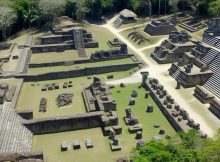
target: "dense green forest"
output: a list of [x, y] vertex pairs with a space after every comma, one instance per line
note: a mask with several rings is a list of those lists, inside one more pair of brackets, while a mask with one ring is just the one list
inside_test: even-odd
[[135, 162], [209, 162], [207, 161], [214, 162], [219, 162], [220, 160], [220, 132], [217, 134], [215, 138], [211, 139], [202, 139], [197, 131], [193, 130], [192, 130], [187, 133], [182, 133], [178, 136], [173, 138], [166, 144], [165, 144], [161, 142], [151, 141], [145, 144], [144, 146], [134, 150], [132, 155]]
[[0, 0], [0, 29], [1, 35], [0, 39], [4, 40], [9, 36], [22, 29], [32, 26], [41, 27], [47, 22], [52, 22], [57, 16], [66, 15], [78, 21], [81, 21], [87, 19], [98, 21], [102, 20], [102, 16], [110, 15], [118, 12], [125, 8], [131, 9], [141, 17], [170, 14], [177, 10], [183, 12], [187, 11], [196, 16], [220, 16], [220, 0]]

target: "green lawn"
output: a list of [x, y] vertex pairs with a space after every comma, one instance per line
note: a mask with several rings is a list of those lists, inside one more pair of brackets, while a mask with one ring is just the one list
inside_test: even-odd
[[93, 35], [94, 40], [98, 42], [99, 44], [99, 48], [88, 49], [92, 52], [99, 50], [108, 50], [112, 48], [107, 44], [108, 40], [111, 40], [115, 38], [115, 36], [109, 31], [103, 27], [99, 26], [100, 25], [90, 24], [83, 24], [83, 29], [84, 27], [87, 31], [92, 33]]
[[[38, 151], [43, 150], [45, 158], [48, 162], [61, 161], [86, 162], [84, 161], [95, 162], [114, 162], [117, 157], [125, 156], [129, 156], [131, 151], [136, 145], [137, 140], [135, 138], [135, 134], [131, 134], [128, 132], [128, 128], [125, 124], [123, 118], [125, 114], [124, 109], [128, 107], [131, 107], [132, 111], [136, 114], [138, 118], [140, 123], [144, 125], [143, 132], [143, 140], [147, 141], [151, 140], [153, 136], [158, 134], [159, 130], [152, 126], [156, 123], [160, 123], [161, 128], [165, 130], [168, 135], [174, 136], [176, 133], [171, 126], [150, 97], [147, 99], [144, 98], [145, 90], [143, 89], [138, 89], [138, 84], [125, 85], [127, 86], [124, 88], [117, 87], [111, 90], [113, 96], [116, 100], [117, 104], [117, 111], [119, 118], [119, 123], [122, 127], [122, 134], [117, 136], [122, 145], [122, 150], [115, 152], [111, 152], [109, 144], [109, 139], [103, 136], [100, 128], [96, 128], [92, 129], [82, 130], [52, 134], [34, 136], [33, 141], [33, 151]], [[136, 89], [138, 92], [138, 96], [136, 100], [136, 105], [134, 106], [128, 106], [128, 102], [132, 89]], [[94, 143], [94, 148], [90, 149], [85, 149], [85, 139], [88, 137], [92, 138]], [[69, 145], [69, 148], [67, 152], [60, 152], [60, 143], [63, 141], [67, 141]], [[80, 140], [82, 149], [78, 150], [72, 150], [72, 144], [74, 140]], [[150, 102], [154, 107], [154, 113], [146, 113], [146, 107]], [[165, 139], [165, 135], [162, 135], [162, 138]], [[116, 92], [120, 89], [120, 93]]]
[[[38, 54], [32, 54], [31, 58], [30, 63], [48, 63], [52, 62], [69, 61], [74, 60], [85, 59], [85, 57], [83, 58], [79, 58], [78, 53], [78, 51], [76, 50], [67, 50], [63, 52], [50, 52]], [[89, 58], [88, 56], [87, 58]]]
[[[29, 82], [25, 82], [22, 87], [21, 93], [16, 107], [17, 110], [32, 109], [34, 114], [34, 118], [39, 118], [50, 117], [61, 116], [78, 114], [86, 112], [83, 101], [81, 93], [82, 92], [82, 88], [86, 86], [90, 83], [90, 82], [91, 81], [84, 77], [85, 78], [76, 78], [59, 80], [55, 80], [36, 82], [35, 83]], [[73, 93], [73, 101], [72, 105], [66, 107], [60, 108], [56, 105], [56, 100], [57, 96], [62, 93]], [[41, 89], [44, 84], [48, 84], [51, 83], [59, 83], [60, 87], [60, 89], [59, 90], [55, 90], [43, 92], [42, 93]], [[39, 106], [40, 100], [42, 97], [46, 98], [48, 103], [47, 107], [47, 111], [45, 113], [41, 112], [39, 112]], [[73, 87], [71, 88], [63, 89], [62, 84], [63, 86], [63, 83], [68, 81], [72, 81], [73, 83]], [[32, 84], [36, 84], [33, 87]]]
[[[70, 78], [58, 80], [53, 80], [34, 82], [24, 82], [21, 91], [16, 108], [16, 110], [24, 110], [28, 109], [33, 110], [34, 116], [34, 118], [41, 118], [59, 116], [78, 114], [86, 112], [82, 98], [81, 93], [84, 87], [88, 86], [92, 81], [92, 79], [87, 79], [92, 77], [93, 76], [89, 76], [87, 77]], [[73, 104], [72, 105], [65, 108], [58, 108], [55, 101], [58, 95], [66, 92], [70, 92], [74, 94], [73, 100]], [[127, 77], [132, 74], [138, 70], [138, 68], [134, 68], [127, 71], [118, 72], [114, 72], [102, 74], [97, 76], [101, 78], [102, 81], [106, 81], [108, 75], [112, 75], [115, 77], [112, 79], [118, 79]], [[44, 84], [48, 84], [51, 83], [59, 83], [59, 84], [61, 88], [57, 90], [42, 92], [41, 89]], [[42, 113], [44, 112], [39, 112], [39, 106], [40, 100], [42, 97], [46, 98], [48, 102], [47, 111], [48, 112]], [[73, 83], [73, 87], [68, 89], [63, 89], [62, 86], [64, 82], [69, 82], [67, 81], [72, 81]], [[33, 83], [36, 86], [32, 86]]]
[[125, 63], [131, 63], [134, 61], [130, 58], [126, 58], [124, 59], [120, 59], [107, 61], [103, 61], [90, 63], [76, 64], [68, 66], [53, 66], [49, 67], [35, 68], [29, 68], [28, 73], [31, 74], [38, 74], [42, 73], [58, 71], [69, 70], [78, 69], [88, 67], [100, 66], [111, 65], [115, 65]]

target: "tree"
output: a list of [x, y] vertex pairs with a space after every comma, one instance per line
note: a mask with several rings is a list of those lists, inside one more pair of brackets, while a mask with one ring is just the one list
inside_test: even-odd
[[89, 10], [87, 6], [86, 5], [86, 1], [84, 0], [72, 0], [75, 4], [76, 8], [76, 12], [75, 13], [77, 21], [81, 21], [85, 19], [86, 15], [86, 14]]
[[147, 0], [147, 3], [149, 11], [149, 17], [153, 16], [152, 15], [152, 4], [151, 0]]
[[144, 147], [141, 147], [133, 151], [133, 157], [135, 161], [136, 162], [168, 162], [172, 161], [172, 154], [166, 149], [166, 145], [161, 142], [149, 141], [151, 142], [147, 143]]
[[211, 2], [209, 3], [208, 12], [211, 14], [209, 15], [216, 16], [220, 16], [220, 0], [216, 0], [218, 1]]
[[0, 6], [0, 29], [2, 33], [3, 41], [5, 41], [7, 37], [7, 34], [6, 33], [8, 28], [14, 23], [15, 23], [15, 21], [17, 17], [15, 13], [11, 8], [4, 6]]
[[114, 6], [113, 2], [115, 1], [113, 0], [101, 0], [101, 6], [104, 13], [107, 12], [112, 11]]
[[173, 23], [176, 24], [177, 22], [177, 13], [179, 0], [169, 0], [169, 5], [173, 7], [174, 11]]
[[158, 0], [158, 16], [160, 16], [161, 4], [161, 0]]
[[64, 0], [40, 0], [38, 4], [38, 5], [42, 18], [45, 22], [50, 21], [48, 22], [53, 22], [56, 17], [61, 15], [61, 14], [64, 10], [66, 3], [66, 1]]
[[[26, 16], [28, 12], [30, 7], [30, 0], [18, 0], [17, 2], [16, 0], [15, 8], [14, 6], [16, 12], [17, 12], [18, 17], [17, 20], [17, 25], [20, 29], [21, 28], [24, 26], [25, 18], [25, 14]], [[25, 21], [28, 23], [30, 22]]]
[[33, 6], [32, 5], [24, 16], [25, 19], [24, 20], [26, 23], [27, 21], [29, 25], [34, 24], [36, 23], [38, 27], [40, 27], [41, 21], [41, 16], [39, 10], [38, 10]]
[[93, 4], [93, 9], [94, 13], [93, 11], [93, 17], [92, 18], [96, 20], [100, 21], [102, 16], [102, 7], [101, 0], [95, 0]]

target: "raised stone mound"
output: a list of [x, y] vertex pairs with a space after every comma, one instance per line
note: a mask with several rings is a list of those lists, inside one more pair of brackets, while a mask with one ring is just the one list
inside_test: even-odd
[[66, 93], [58, 95], [57, 100], [56, 98], [57, 105], [58, 107], [62, 107], [67, 106], [71, 104], [72, 104], [72, 100], [73, 94], [71, 93]]
[[171, 33], [173, 31], [177, 31], [177, 28], [176, 30], [175, 25], [164, 19], [159, 19], [161, 20], [154, 20], [149, 24], [148, 24], [144, 30], [144, 31], [150, 35], [154, 36], [157, 35], [167, 35]]
[[130, 38], [136, 43], [140, 45], [141, 44], [147, 41], [149, 42], [149, 40], [139, 33], [137, 32], [132, 32], [128, 34], [128, 38]]

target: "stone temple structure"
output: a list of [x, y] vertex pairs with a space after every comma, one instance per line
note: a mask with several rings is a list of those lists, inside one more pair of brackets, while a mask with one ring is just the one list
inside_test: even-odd
[[[62, 52], [66, 50], [73, 49], [75, 49], [79, 51], [79, 56], [86, 56], [84, 48], [97, 48], [98, 46], [98, 42], [96, 42], [93, 38], [92, 33], [91, 33], [84, 29], [77, 23], [72, 22], [70, 25], [60, 26], [61, 25], [56, 25], [53, 29], [51, 34], [47, 34], [47, 35], [36, 38], [35, 39], [35, 45], [31, 47], [32, 53], [54, 52], [58, 52], [58, 51]], [[59, 20], [62, 21], [62, 20], [63, 19]]]
[[152, 36], [161, 35], [168, 35], [173, 31], [177, 31], [175, 27], [175, 25], [164, 19], [160, 19], [158, 20], [154, 20], [149, 24], [148, 24], [144, 30], [146, 33]]
[[84, 88], [83, 94], [84, 98], [84, 100], [87, 110], [87, 112], [98, 111], [104, 111], [106, 112], [111, 111], [115, 111], [116, 109], [116, 102], [111, 95], [110, 90], [109, 92], [109, 87], [106, 85], [101, 83], [100, 79], [96, 77], [94, 77], [93, 83], [88, 87]]
[[119, 17], [113, 22], [114, 27], [117, 28], [121, 26], [123, 24], [129, 23], [136, 22], [137, 15], [132, 11], [128, 10], [129, 9], [125, 9], [123, 10], [119, 13]]
[[154, 60], [160, 64], [176, 62], [178, 59], [183, 57], [184, 52], [190, 52], [195, 45], [191, 39], [190, 41], [190, 36], [185, 32], [171, 32], [168, 39], [163, 41], [162, 44], [158, 47], [156, 47], [154, 51], [151, 55], [151, 56]]

